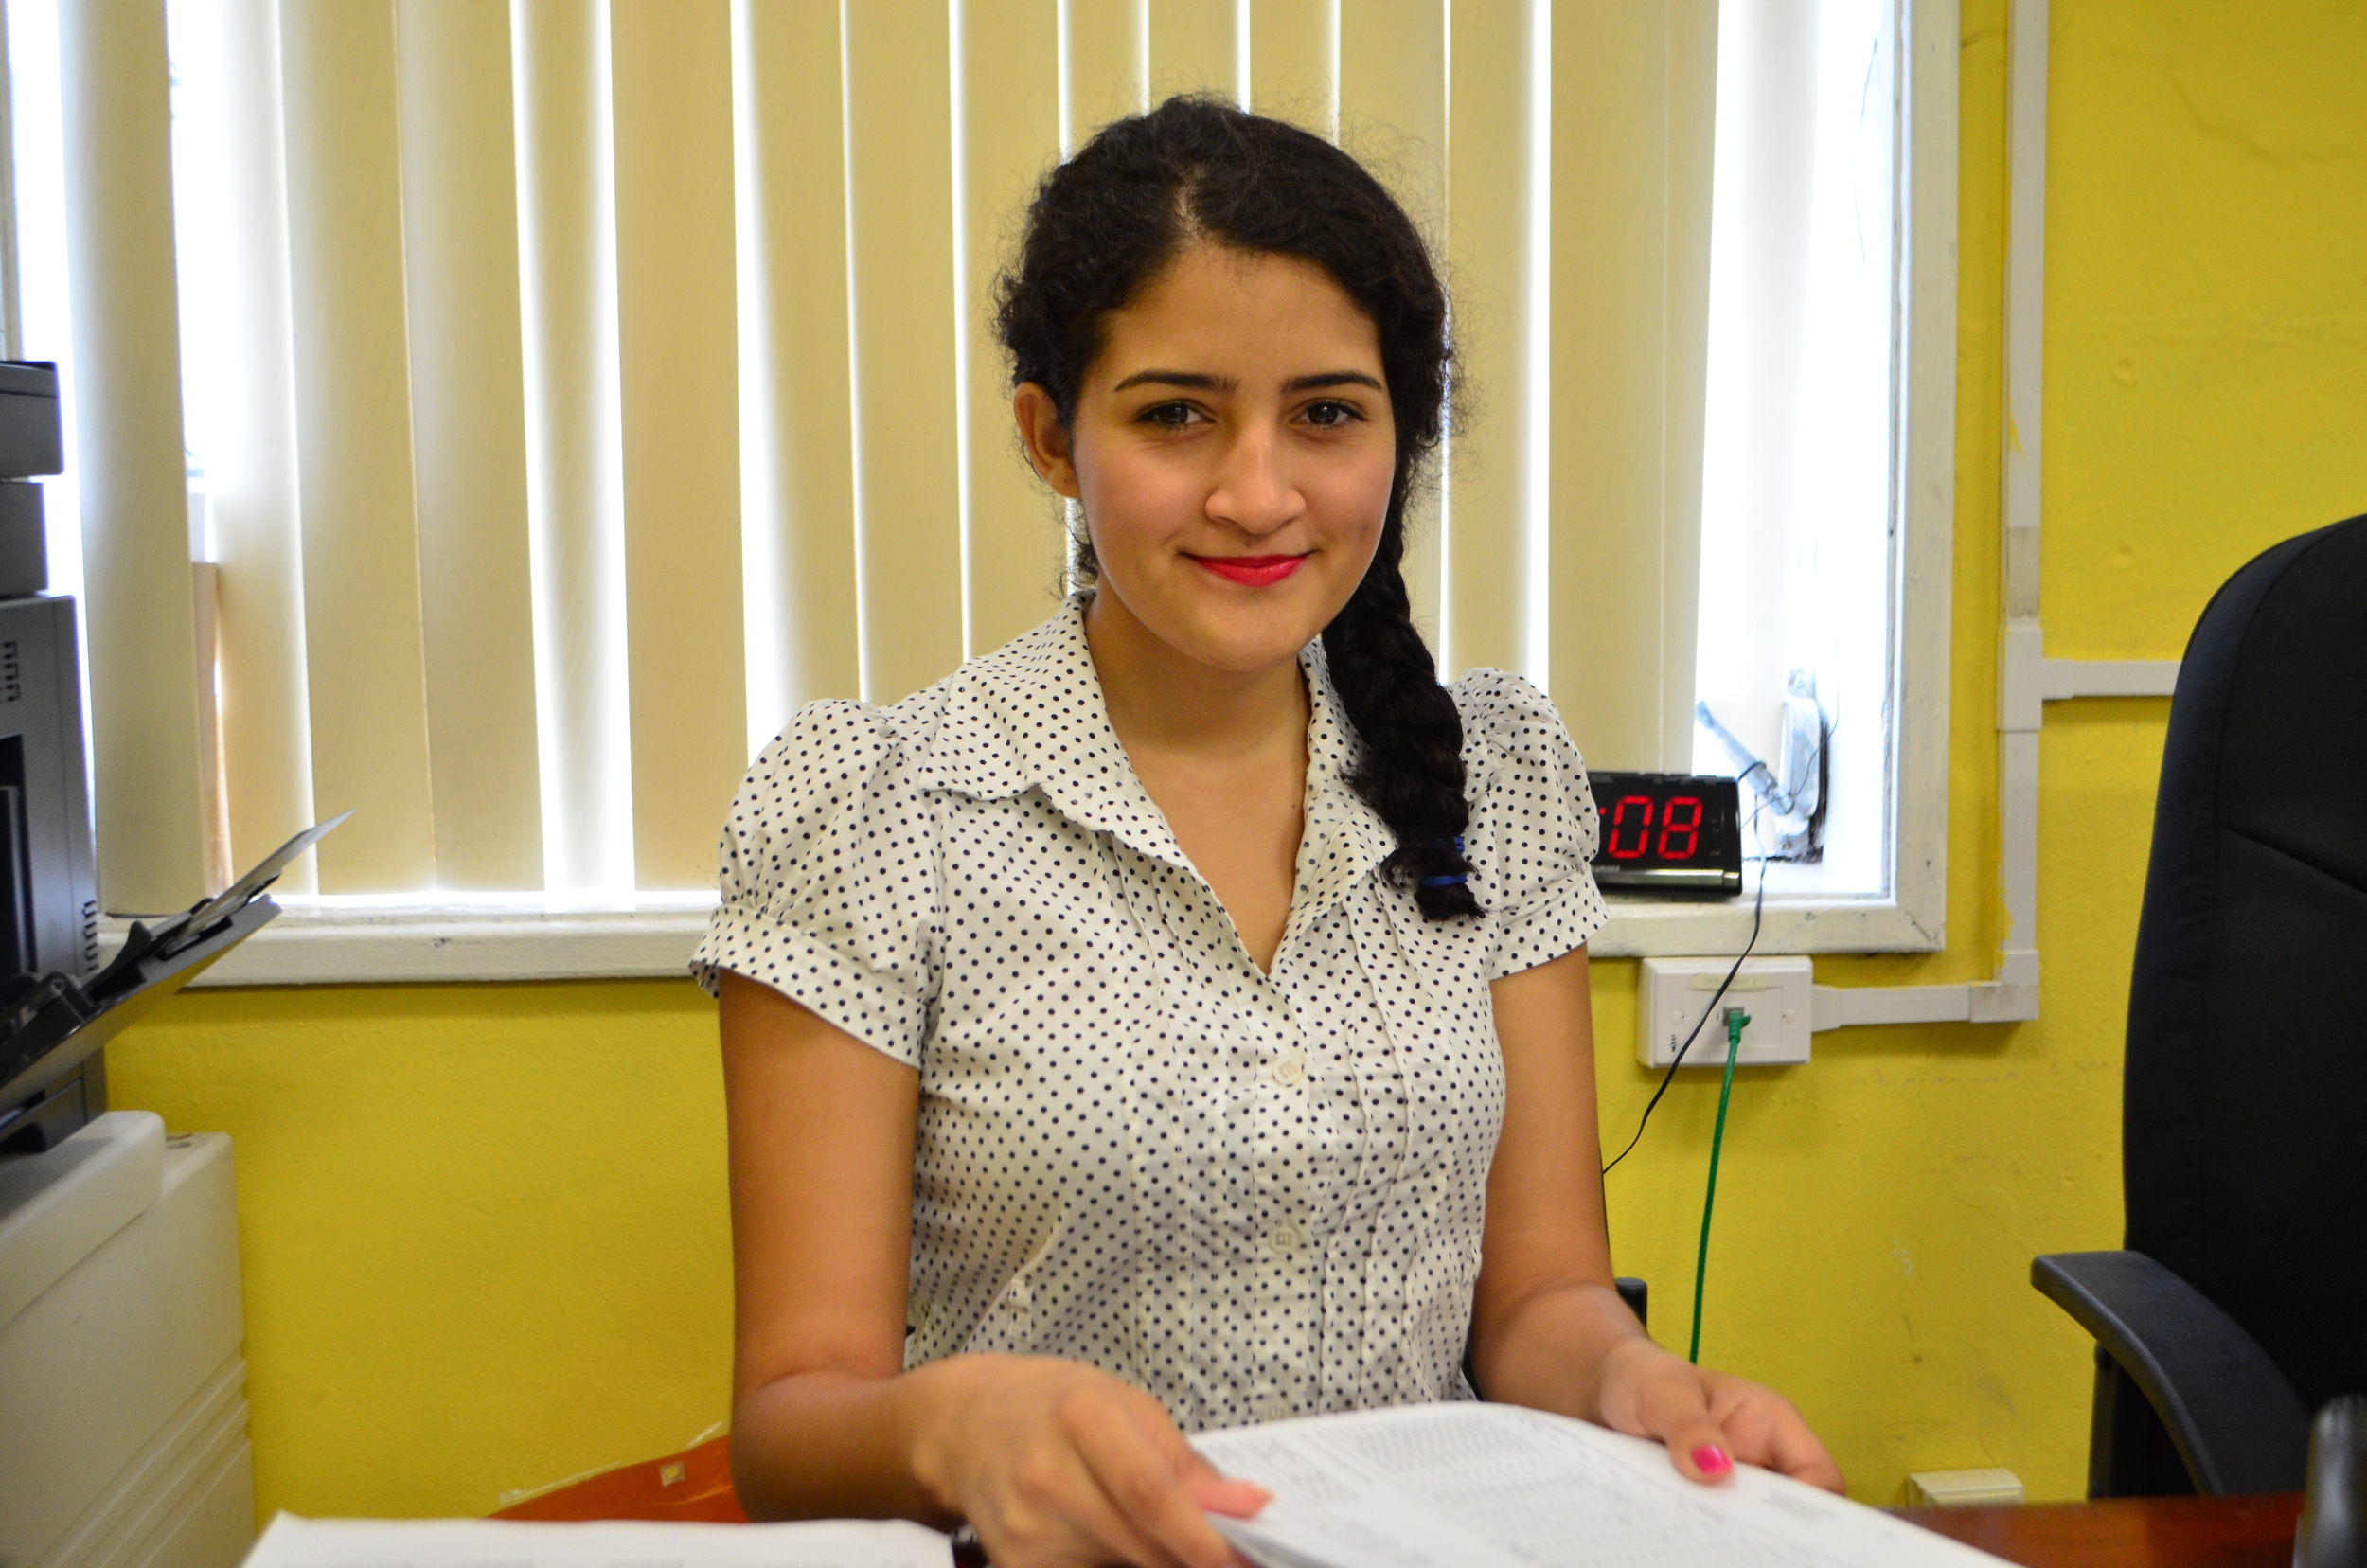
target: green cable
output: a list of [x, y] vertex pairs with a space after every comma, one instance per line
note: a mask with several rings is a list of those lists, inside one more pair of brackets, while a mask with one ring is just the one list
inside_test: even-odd
[[1729, 1040], [1711, 1151], [1695, 1286], [1689, 1361], [1698, 1365], [1701, 1326], [1703, 1284], [1722, 1139], [1740, 1040], [1752, 1018], [1738, 1007], [1729, 1007], [1724, 1014]]

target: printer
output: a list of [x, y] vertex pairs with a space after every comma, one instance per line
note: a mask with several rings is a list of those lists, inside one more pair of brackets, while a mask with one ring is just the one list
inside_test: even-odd
[[[44, 489], [36, 480], [63, 471], [57, 367], [42, 362], [0, 362], [0, 1027], [47, 975], [80, 981], [97, 971], [99, 955], [90, 805], [84, 758], [80, 668], [75, 600], [47, 593]], [[102, 1059], [94, 1050], [68, 1061], [13, 1063], [0, 1054], [0, 1151], [36, 1151], [50, 1147], [105, 1110]]]
[[236, 1568], [256, 1534], [231, 1139], [221, 1133], [170, 1134], [154, 1113], [107, 1109], [102, 1061], [106, 1041], [277, 913], [259, 891], [304, 838], [225, 893], [169, 920], [134, 923], [122, 948], [101, 964], [74, 599], [48, 595], [41, 477], [62, 472], [57, 372], [46, 364], [0, 361], [0, 1568]]

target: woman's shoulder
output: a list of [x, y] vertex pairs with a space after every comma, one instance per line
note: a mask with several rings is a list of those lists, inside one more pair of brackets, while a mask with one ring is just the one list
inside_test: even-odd
[[890, 790], [911, 781], [921, 753], [944, 708], [947, 682], [884, 706], [855, 699], [821, 699], [805, 704], [753, 762], [747, 783], [777, 797], [828, 799], [863, 790]]
[[852, 792], [914, 793], [948, 786], [984, 796], [1007, 792], [1013, 780], [1006, 722], [996, 712], [998, 697], [1041, 686], [1046, 669], [1075, 656], [1077, 605], [1073, 600], [1047, 621], [891, 705], [839, 698], [806, 704], [756, 758], [748, 784], [791, 796], [842, 797]]
[[1464, 724], [1467, 767], [1475, 762], [1515, 761], [1583, 769], [1576, 747], [1552, 698], [1524, 677], [1497, 668], [1471, 668], [1447, 686]]
[[1473, 858], [1486, 874], [1488, 907], [1504, 917], [1493, 973], [1500, 977], [1571, 951], [1588, 941], [1604, 918], [1603, 905], [1587, 868], [1597, 847], [1599, 829], [1584, 762], [1551, 698], [1524, 678], [1497, 668], [1470, 670], [1450, 687], [1466, 724], [1465, 757]]

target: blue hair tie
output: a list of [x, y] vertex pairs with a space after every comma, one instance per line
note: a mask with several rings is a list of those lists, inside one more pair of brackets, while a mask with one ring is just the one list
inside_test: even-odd
[[[1466, 884], [1467, 876], [1464, 872], [1450, 875], [1422, 877], [1419, 881], [1421, 886], [1430, 887]], [[1454, 854], [1460, 858], [1464, 853], [1464, 839], [1459, 835], [1450, 841], [1444, 839], [1433, 841], [1443, 847], [1450, 843]]]

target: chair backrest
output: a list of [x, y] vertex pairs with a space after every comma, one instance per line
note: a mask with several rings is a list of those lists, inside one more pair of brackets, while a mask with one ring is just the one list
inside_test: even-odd
[[2170, 718], [2128, 1007], [2124, 1147], [2128, 1246], [2157, 1258], [2217, 1303], [2261, 1344], [2312, 1410], [2338, 1394], [2367, 1391], [2367, 515], [2276, 545], [2235, 573], [2208, 605], [2188, 645]]

